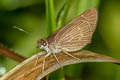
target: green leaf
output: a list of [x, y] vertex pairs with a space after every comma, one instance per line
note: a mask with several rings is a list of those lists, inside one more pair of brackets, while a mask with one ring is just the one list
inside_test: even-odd
[[50, 80], [65, 80], [64, 71], [60, 69], [56, 71], [50, 75]]
[[66, 23], [68, 19], [69, 13], [73, 3], [73, 0], [66, 0], [65, 6], [64, 7], [60, 14], [60, 17], [59, 18], [57, 27], [59, 28], [63, 26], [65, 23], [66, 25]]
[[54, 5], [53, 0], [46, 0], [46, 15], [48, 26], [48, 30], [47, 28], [48, 32], [48, 35], [52, 33], [50, 32], [54, 32], [56, 29], [56, 21], [54, 11]]

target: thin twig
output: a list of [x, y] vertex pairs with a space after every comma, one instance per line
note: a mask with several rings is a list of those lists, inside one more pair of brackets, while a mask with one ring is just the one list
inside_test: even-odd
[[[45, 55], [45, 52], [39, 52], [41, 53], [37, 54], [26, 60], [11, 70], [6, 74], [2, 77], [1, 76], [0, 80], [39, 80], [46, 76], [47, 75], [60, 68], [61, 68], [60, 66], [55, 59], [53, 55], [50, 56], [46, 58], [45, 69], [44, 73], [42, 73], [42, 69], [43, 59], [45, 59], [41, 56]], [[72, 53], [71, 54], [76, 57], [80, 59], [75, 59], [67, 55], [66, 55], [63, 53], [56, 54], [57, 58], [58, 58], [61, 65], [64, 66], [72, 64], [74, 64], [86, 62], [111, 62], [120, 64], [120, 59], [116, 59], [108, 56], [106, 56], [99, 54], [94, 53], [89, 51], [83, 50], [84, 51], [80, 51]], [[36, 60], [39, 55], [40, 58], [38, 59], [38, 63], [35, 67], [34, 65]]]
[[0, 46], [0, 55], [7, 57], [8, 57], [17, 61], [21, 62], [25, 60], [26, 58], [22, 56], [21, 56], [18, 54], [12, 51], [5, 47], [1, 45]]

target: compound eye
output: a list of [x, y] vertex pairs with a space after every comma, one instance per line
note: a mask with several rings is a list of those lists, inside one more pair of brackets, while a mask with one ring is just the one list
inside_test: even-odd
[[43, 43], [43, 46], [46, 46], [46, 43]]

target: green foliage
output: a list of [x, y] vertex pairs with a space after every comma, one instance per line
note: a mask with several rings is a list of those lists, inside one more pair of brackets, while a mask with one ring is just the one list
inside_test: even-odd
[[54, 10], [54, 6], [53, 3], [54, 5], [53, 0], [46, 0], [46, 14], [48, 26], [48, 30], [47, 28], [48, 32], [47, 32], [49, 36], [50, 34], [50, 33], [54, 32], [56, 29], [56, 22]]

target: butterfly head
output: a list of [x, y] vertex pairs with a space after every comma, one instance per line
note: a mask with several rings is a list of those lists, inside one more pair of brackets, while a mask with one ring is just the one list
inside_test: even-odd
[[37, 47], [40, 48], [46, 48], [44, 47], [48, 46], [46, 39], [41, 39], [37, 41]]

